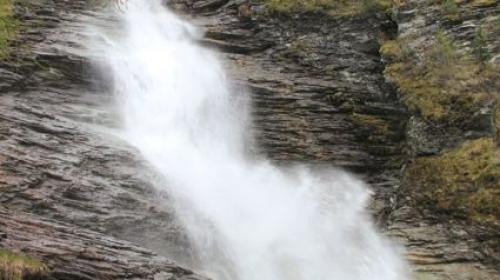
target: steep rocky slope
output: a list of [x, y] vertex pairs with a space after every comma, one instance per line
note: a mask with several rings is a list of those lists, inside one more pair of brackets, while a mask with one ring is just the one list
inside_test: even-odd
[[[215, 0], [174, 0], [168, 4], [207, 31], [201, 43], [220, 50], [238, 86], [247, 87], [253, 106], [254, 127], [260, 151], [280, 164], [302, 161], [338, 166], [356, 172], [370, 182], [375, 194], [371, 207], [381, 229], [407, 246], [408, 254], [420, 279], [498, 279], [498, 231], [491, 216], [499, 212], [479, 209], [481, 220], [464, 218], [470, 216], [454, 209], [463, 201], [459, 199], [444, 204], [430, 200], [441, 186], [440, 177], [427, 180], [427, 174], [442, 174], [441, 166], [466, 159], [475, 162], [474, 155], [494, 150], [496, 102], [490, 98], [482, 98], [459, 119], [440, 116], [438, 121], [407, 101], [414, 88], [407, 89], [400, 75], [407, 73], [394, 67], [424, 63], [439, 30], [453, 43], [454, 52], [465, 55], [476, 34], [476, 25], [498, 21], [498, 3], [494, 1], [469, 1], [450, 9], [435, 1], [405, 1], [393, 9], [392, 17], [383, 12], [339, 14], [309, 13], [281, 14], [271, 13], [262, 2]], [[100, 279], [103, 274], [112, 279], [171, 279], [171, 274], [180, 279], [199, 277], [146, 250], [121, 240], [126, 240], [188, 265], [193, 255], [167, 195], [155, 193], [152, 178], [159, 179], [136, 152], [106, 130], [116, 125], [116, 117], [109, 110], [112, 100], [95, 78], [88, 74], [89, 64], [81, 55], [81, 41], [86, 21], [100, 15], [93, 10], [96, 1], [39, 0], [18, 2], [16, 11], [21, 25], [20, 34], [11, 44], [11, 55], [0, 64], [0, 201], [3, 208], [0, 212], [0, 246], [32, 254], [47, 262], [56, 279]], [[492, 79], [487, 69], [487, 84], [460, 82], [466, 90], [473, 89], [487, 96], [498, 93], [498, 80]], [[492, 56], [487, 59], [492, 65], [498, 61], [498, 35], [477, 43]], [[494, 172], [491, 182], [492, 196], [498, 193], [498, 178]], [[468, 141], [479, 141], [479, 148], [468, 148]], [[442, 108], [456, 108], [439, 99]], [[453, 190], [442, 195], [451, 198], [457, 191]], [[419, 163], [429, 168], [423, 171], [417, 168]], [[56, 250], [50, 249], [53, 243], [62, 245]], [[407, 72], [416, 77], [422, 74]]]
[[[102, 279], [103, 275], [108, 279], [153, 279], [160, 271], [197, 278], [194, 274], [158, 257], [157, 252], [188, 264], [191, 257], [185, 236], [170, 207], [171, 203], [158, 203], [166, 198], [154, 192], [151, 178], [157, 176], [135, 152], [120, 139], [105, 132], [103, 128], [114, 126], [112, 112], [104, 108], [109, 102], [110, 96], [97, 91], [94, 81], [86, 73], [89, 69], [88, 61], [79, 55], [85, 20], [95, 16], [88, 1], [46, 1], [16, 2], [15, 12], [20, 24], [18, 36], [11, 43], [10, 56], [1, 62], [0, 128], [0, 206], [2, 213], [0, 232], [0, 247], [29, 253], [47, 262], [55, 279]], [[102, 234], [107, 234], [155, 249], [155, 253]]]
[[[406, 130], [406, 162], [402, 174], [402, 183], [398, 195], [396, 210], [391, 215], [390, 232], [407, 237], [419, 253], [416, 261], [428, 263], [428, 270], [441, 271], [453, 279], [462, 279], [452, 274], [458, 271], [466, 278], [498, 277], [498, 271], [489, 276], [480, 276], [487, 270], [478, 263], [498, 269], [500, 257], [499, 231], [500, 197], [500, 172], [498, 95], [500, 76], [499, 5], [498, 1], [405, 1], [393, 14], [399, 28], [397, 37], [384, 43], [380, 51], [388, 65], [385, 71], [386, 78], [397, 87], [400, 98], [409, 110], [410, 116]], [[413, 236], [424, 237], [417, 241]]]

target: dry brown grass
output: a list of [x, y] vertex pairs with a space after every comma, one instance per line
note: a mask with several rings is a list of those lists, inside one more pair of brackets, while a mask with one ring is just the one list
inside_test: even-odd
[[441, 155], [419, 158], [409, 165], [405, 177], [407, 185], [412, 187], [409, 191], [419, 195], [419, 203], [431, 203], [431, 206], [440, 210], [460, 215], [472, 221], [483, 222], [500, 222], [500, 150], [492, 138], [481, 138], [476, 140], [468, 141], [462, 145]]
[[48, 272], [48, 268], [44, 264], [37, 260], [31, 257], [19, 254], [9, 251], [0, 248], [0, 280], [21, 280], [25, 279], [36, 280], [41, 280], [46, 279]]

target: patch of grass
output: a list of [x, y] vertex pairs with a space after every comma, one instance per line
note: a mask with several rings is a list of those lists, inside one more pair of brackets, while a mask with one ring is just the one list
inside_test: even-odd
[[265, 0], [267, 3], [267, 7], [269, 11], [284, 14], [293, 14], [305, 12], [324, 12], [327, 14], [334, 16], [348, 16], [378, 11], [384, 11], [391, 8], [394, 2], [399, 2], [395, 0]]
[[18, 28], [18, 24], [17, 20], [13, 16], [13, 7], [12, 0], [0, 0], [0, 59], [6, 58], [8, 51], [8, 47], [9, 41], [16, 33]]
[[413, 55], [414, 55], [413, 51], [407, 47], [405, 43], [400, 40], [388, 40], [381, 42], [381, 46], [379, 52], [381, 57], [387, 62], [391, 63], [396, 62], [400, 62], [407, 59]]
[[426, 119], [439, 120], [444, 120], [450, 123], [457, 122], [468, 118], [487, 103], [496, 100], [497, 90], [500, 86], [500, 67], [496, 64], [485, 64], [465, 55], [459, 55], [455, 49], [453, 42], [441, 30], [436, 32], [434, 45], [420, 54], [424, 57], [417, 64], [411, 55], [404, 54], [404, 47], [393, 42], [384, 44], [381, 49], [381, 55], [392, 58], [393, 63], [387, 66], [384, 74], [397, 86], [400, 97], [410, 111], [417, 113]]
[[446, 35], [443, 30], [439, 29], [435, 35], [435, 43], [430, 53], [430, 57], [431, 61], [436, 63], [440, 65], [444, 64], [448, 66], [456, 64], [457, 56], [455, 48], [452, 41]]
[[48, 273], [48, 268], [44, 264], [37, 260], [33, 258], [2, 249], [0, 249], [0, 279], [5, 280], [16, 280], [31, 279], [35, 280], [37, 279], [41, 280], [46, 278]]
[[402, 49], [400, 43], [395, 40], [389, 40], [387, 41], [386, 41], [381, 45], [379, 53], [380, 53], [381, 57], [389, 61], [396, 61], [400, 59], [403, 55]]
[[459, 147], [437, 156], [418, 158], [408, 166], [405, 175], [406, 186], [413, 188], [409, 192], [416, 194], [418, 203], [431, 206], [444, 212], [460, 216], [476, 222], [500, 222], [500, 150], [492, 138], [481, 138], [476, 140], [465, 142]]

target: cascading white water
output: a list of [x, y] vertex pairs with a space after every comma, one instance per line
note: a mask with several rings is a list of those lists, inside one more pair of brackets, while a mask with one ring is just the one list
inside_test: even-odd
[[100, 36], [105, 39], [105, 63], [110, 67], [114, 86], [124, 122], [124, 135], [167, 179], [169, 186], [164, 188], [179, 201], [178, 211], [199, 254], [199, 262], [196, 268], [217, 280], [332, 280], [401, 280], [407, 278], [404, 261], [386, 241], [377, 234], [364, 208], [370, 192], [363, 183], [344, 172], [300, 166], [285, 170], [272, 165], [269, 161], [251, 159], [248, 155], [247, 105], [242, 102], [242, 93], [232, 90], [220, 62], [212, 52], [199, 46], [195, 42], [201, 34], [196, 29], [163, 8], [159, 0], [128, 0], [118, 13], [123, 31], [113, 35], [103, 32]]

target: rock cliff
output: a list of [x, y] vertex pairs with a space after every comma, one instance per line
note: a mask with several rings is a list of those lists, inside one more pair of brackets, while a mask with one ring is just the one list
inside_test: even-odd
[[[168, 5], [207, 31], [201, 44], [221, 51], [236, 84], [249, 90], [253, 108], [253, 121], [260, 153], [283, 165], [299, 161], [337, 166], [357, 173], [371, 184], [375, 196], [370, 206], [381, 230], [405, 245], [418, 279], [500, 279], [498, 220], [499, 211], [498, 94], [499, 33], [498, 1], [394, 1], [393, 5], [359, 8], [348, 1], [341, 7], [308, 8], [306, 12], [280, 8], [283, 2], [228, 0], [173, 0]], [[88, 72], [91, 66], [82, 55], [81, 40], [86, 22], [98, 16], [99, 1], [38, 0], [16, 2], [14, 11], [19, 23], [18, 35], [10, 40], [9, 54], [0, 65], [0, 247], [33, 255], [46, 263], [55, 279], [204, 279], [159, 256], [169, 257], [188, 267], [194, 255], [167, 194], [154, 192], [153, 180], [157, 175], [133, 148], [105, 130], [116, 125], [116, 118], [110, 110], [111, 98]]]

